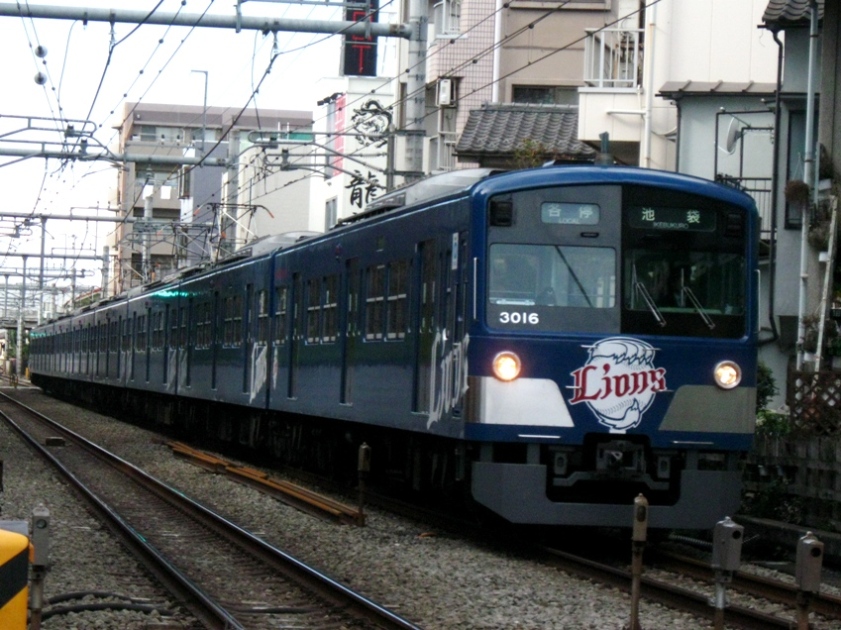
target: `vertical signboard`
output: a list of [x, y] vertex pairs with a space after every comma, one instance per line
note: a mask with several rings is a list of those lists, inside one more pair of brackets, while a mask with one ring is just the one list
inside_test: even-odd
[[[362, 35], [345, 35], [343, 49], [342, 74], [346, 76], [376, 76], [377, 58], [377, 37]], [[356, 22], [363, 21], [378, 22], [378, 0], [369, 0], [367, 5], [360, 4], [355, 7], [345, 9], [345, 20]]]

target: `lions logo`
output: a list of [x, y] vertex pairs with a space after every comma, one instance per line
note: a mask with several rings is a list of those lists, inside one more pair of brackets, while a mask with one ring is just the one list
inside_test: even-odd
[[574, 383], [570, 388], [575, 391], [568, 404], [586, 403], [602, 424], [617, 432], [623, 432], [638, 426], [644, 413], [652, 404], [657, 393], [666, 390], [665, 369], [654, 367], [655, 349], [650, 345], [635, 338], [613, 337], [601, 340], [588, 348], [589, 356], [584, 366], [572, 372]]

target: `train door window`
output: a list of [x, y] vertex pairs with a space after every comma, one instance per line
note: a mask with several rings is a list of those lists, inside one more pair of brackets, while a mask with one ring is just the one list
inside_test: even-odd
[[460, 232], [459, 239], [458, 300], [456, 318], [456, 339], [460, 341], [463, 339], [466, 333], [466, 322], [468, 315], [468, 301], [470, 274], [470, 267], [468, 259], [467, 239], [466, 232]]
[[288, 398], [295, 398], [297, 394], [299, 348], [304, 332], [303, 323], [305, 309], [302, 302], [303, 298], [303, 280], [299, 273], [293, 273], [293, 279], [291, 301], [291, 311], [292, 321], [290, 363], [288, 387]]
[[306, 319], [306, 339], [308, 344], [315, 344], [320, 342], [321, 334], [321, 295], [320, 291], [321, 285], [321, 278], [315, 278], [308, 281], [307, 286], [307, 306], [305, 315]]
[[195, 305], [194, 317], [195, 321], [194, 320], [195, 339], [194, 341], [196, 349], [202, 349], [204, 346], [204, 340], [206, 323], [205, 322], [205, 302], [200, 302]]
[[161, 350], [163, 347], [163, 313], [159, 311], [152, 314], [152, 348], [157, 351]]
[[131, 343], [131, 327], [130, 329], [131, 320], [130, 318], [122, 319], [122, 338], [121, 349], [125, 352], [129, 351]]
[[358, 258], [353, 258], [346, 261], [345, 267], [346, 281], [346, 319], [344, 323], [343, 350], [343, 366], [340, 399], [341, 404], [351, 404], [352, 400], [354, 367], [356, 359], [357, 341], [359, 329], [360, 304], [359, 303], [361, 282]]
[[383, 339], [385, 300], [385, 283], [386, 269], [385, 265], [376, 265], [368, 268], [366, 275], [366, 307], [365, 312], [366, 340], [373, 341]]
[[143, 359], [145, 368], [144, 372], [145, 376], [145, 380], [148, 384], [150, 380], [150, 370], [151, 368], [149, 346], [149, 327], [151, 323], [151, 308], [147, 307], [143, 316], [142, 317], [142, 322], [139, 322], [140, 328], [140, 333], [142, 340], [142, 345]]
[[125, 336], [124, 325], [124, 321], [122, 317], [119, 317], [115, 327], [116, 328], [114, 349], [116, 353], [116, 376], [120, 376], [121, 359], [122, 355], [123, 343]]
[[405, 338], [408, 327], [408, 293], [410, 266], [410, 260], [395, 261], [389, 265], [387, 299], [387, 324], [386, 337], [390, 340], [401, 340]]
[[214, 291], [213, 298], [211, 319], [212, 325], [210, 341], [212, 348], [211, 371], [211, 389], [216, 390], [217, 386], [217, 369], [218, 347], [221, 334], [219, 322], [220, 316], [220, 296], [218, 291]]
[[162, 330], [162, 338], [161, 342], [162, 348], [162, 359], [161, 382], [165, 384], [169, 378], [169, 368], [170, 346], [172, 343], [172, 334], [169, 332], [172, 326], [172, 309], [169, 304], [165, 304], [163, 313], [161, 314], [162, 318], [161, 324]]
[[254, 289], [252, 284], [246, 284], [245, 298], [242, 305], [243, 311], [242, 315], [243, 319], [241, 332], [243, 356], [242, 354], [241, 364], [244, 368], [242, 374], [242, 384], [241, 391], [244, 393], [249, 391], [249, 385], [252, 366], [250, 358], [250, 348], [253, 341], [253, 323], [252, 306]]
[[337, 337], [338, 323], [338, 293], [339, 277], [335, 275], [323, 277], [323, 297], [322, 318], [323, 322], [322, 327], [322, 343], [334, 343]]
[[192, 352], [192, 347], [195, 340], [190, 332], [195, 329], [195, 311], [194, 298], [190, 297], [188, 300], [184, 321], [182, 323], [182, 334], [186, 355], [186, 365], [185, 384], [187, 387], [191, 386], [191, 374]]
[[232, 345], [237, 346], [243, 344], [243, 324], [244, 306], [242, 296], [243, 295], [237, 294], [232, 297]]
[[119, 336], [120, 325], [121, 317], [110, 322], [110, 331], [109, 352], [116, 352], [120, 349]]
[[223, 346], [230, 346], [232, 342], [232, 297], [224, 297], [222, 306], [223, 330], [222, 340]]
[[414, 402], [414, 412], [427, 412], [430, 407], [430, 375], [434, 365], [432, 354], [436, 332], [435, 301], [437, 270], [434, 239], [419, 244], [418, 258], [420, 262], [420, 279], [417, 320], [418, 333], [417, 337]]
[[267, 345], [270, 333], [269, 328], [270, 321], [269, 312], [269, 307], [268, 290], [262, 289], [257, 292], [255, 309], [258, 321], [257, 330], [257, 343], [263, 346]]
[[287, 312], [288, 306], [287, 301], [288, 291], [288, 287], [284, 286], [280, 286], [275, 288], [275, 346], [284, 346], [287, 332]]
[[169, 332], [168, 347], [171, 352], [175, 352], [178, 346], [179, 333], [178, 310], [177, 306], [173, 305], [168, 311], [169, 319], [168, 326]]

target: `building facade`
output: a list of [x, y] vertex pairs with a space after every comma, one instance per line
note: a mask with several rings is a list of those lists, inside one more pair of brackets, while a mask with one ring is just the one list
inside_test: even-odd
[[[116, 203], [120, 215], [108, 242], [112, 262], [106, 284], [108, 296], [159, 279], [179, 269], [226, 255], [257, 237], [258, 231], [248, 228], [267, 206], [254, 191], [263, 172], [251, 168], [261, 148], [262, 133], [309, 132], [313, 118], [309, 112], [134, 103], [125, 106], [117, 151], [127, 158], [119, 172]], [[295, 213], [272, 212], [277, 222], [264, 222], [260, 229], [266, 232], [287, 231], [306, 228]], [[282, 200], [295, 208], [308, 207], [308, 185], [302, 184], [285, 193]]]

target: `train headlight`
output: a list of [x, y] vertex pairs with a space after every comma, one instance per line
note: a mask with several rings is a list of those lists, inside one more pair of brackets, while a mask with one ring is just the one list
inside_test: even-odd
[[512, 352], [507, 351], [497, 354], [493, 361], [493, 371], [496, 377], [501, 380], [507, 382], [512, 381], [519, 376], [521, 369], [521, 362], [518, 356]]
[[727, 390], [735, 388], [741, 382], [742, 374], [741, 369], [734, 361], [721, 361], [714, 369], [714, 376], [716, 384], [721, 388]]

